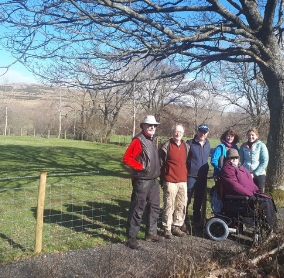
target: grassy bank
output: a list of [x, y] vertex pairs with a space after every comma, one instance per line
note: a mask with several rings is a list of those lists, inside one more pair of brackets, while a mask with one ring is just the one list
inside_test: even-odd
[[[16, 137], [0, 136], [1, 153], [0, 168], [0, 194], [1, 198], [0, 209], [1, 226], [0, 243], [0, 263], [7, 262], [33, 255], [35, 239], [36, 212], [39, 178], [40, 172], [47, 171], [47, 184], [45, 202], [43, 236], [43, 252], [47, 253], [60, 252], [115, 242], [123, 242], [125, 238], [125, 226], [131, 191], [131, 185], [129, 177], [129, 169], [122, 164], [122, 157], [126, 149], [126, 145], [112, 144], [107, 144], [51, 138], [27, 137]], [[218, 140], [210, 140], [212, 147], [218, 145]], [[209, 202], [207, 202], [207, 214], [210, 215], [211, 211]], [[144, 238], [144, 232], [142, 228], [139, 237]], [[213, 180], [209, 180], [209, 187], [213, 185]], [[209, 174], [212, 175], [212, 167]]]
[[[1, 198], [0, 209], [1, 226], [0, 245], [0, 262], [6, 262], [32, 255], [35, 238], [36, 210], [39, 179], [40, 172], [47, 171], [47, 183], [44, 217], [43, 252], [62, 252], [72, 249], [91, 247], [95, 245], [124, 240], [124, 232], [125, 218], [127, 214], [126, 208], [128, 204], [131, 190], [128, 169], [122, 165], [121, 159], [126, 147], [79, 141], [30, 137], [4, 137], [0, 138], [1, 153], [0, 170], [0, 194]], [[114, 228], [109, 224], [114, 222]], [[121, 223], [116, 228], [117, 222]]]

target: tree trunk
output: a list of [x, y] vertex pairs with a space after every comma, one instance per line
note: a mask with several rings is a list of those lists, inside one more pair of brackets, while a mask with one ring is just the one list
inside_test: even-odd
[[268, 104], [270, 111], [270, 121], [269, 134], [267, 140], [267, 145], [269, 153], [269, 162], [267, 170], [266, 187], [266, 191], [271, 192], [275, 189], [279, 189], [284, 190], [284, 70], [282, 66], [284, 63], [282, 55], [280, 59], [275, 59], [270, 67], [261, 67], [263, 75], [269, 90], [268, 95]]

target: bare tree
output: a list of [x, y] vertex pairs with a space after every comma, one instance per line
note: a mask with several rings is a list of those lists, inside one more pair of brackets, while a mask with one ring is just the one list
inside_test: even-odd
[[[253, 126], [263, 131], [265, 130], [264, 125], [267, 125], [266, 120], [268, 116], [269, 112], [267, 100], [267, 93], [268, 89], [256, 64], [250, 63], [245, 63], [233, 64], [224, 62], [221, 67], [222, 69], [221, 73], [213, 79], [213, 85], [215, 89], [213, 94], [221, 100], [223, 104], [223, 110], [229, 106], [231, 110], [236, 109], [237, 112], [243, 115], [239, 122], [239, 126], [243, 125], [243, 129]], [[263, 133], [267, 135], [267, 130]]]
[[[133, 90], [133, 84], [122, 84], [114, 86], [98, 87], [95, 85], [103, 82], [100, 77], [93, 69], [90, 65], [84, 70], [86, 71], [81, 70], [80, 75], [77, 76], [77, 89], [82, 91], [81, 110], [81, 124], [80, 129], [81, 139], [96, 140], [108, 141], [112, 134], [120, 112], [122, 108], [128, 100]], [[105, 76], [104, 79], [109, 78], [116, 79], [115, 75], [120, 75], [119, 71], [108, 74], [113, 76]]]
[[8, 132], [8, 107], [10, 104], [10, 100], [12, 88], [12, 86], [8, 86], [8, 79], [4, 79], [3, 82], [3, 89], [4, 87], [3, 95], [3, 99], [2, 103], [4, 104], [5, 108], [5, 116], [4, 114], [5, 121], [3, 135], [6, 136]]
[[[133, 69], [136, 74], [136, 91], [135, 98], [138, 100], [142, 110], [146, 112], [154, 115], [158, 121], [161, 121], [166, 107], [174, 103], [180, 103], [183, 97], [188, 94], [183, 82], [184, 78], [184, 75], [175, 76], [176, 67], [170, 66], [162, 62], [158, 63], [155, 62], [149, 65], [145, 65], [147, 62], [147, 60], [137, 64]], [[162, 79], [158, 78], [163, 74], [174, 75], [166, 79]]]
[[[50, 59], [58, 58], [59, 63], [71, 63], [80, 59], [94, 59], [102, 69], [107, 70], [105, 62], [109, 60], [124, 62], [125, 67], [132, 59], [141, 59], [147, 57], [149, 62], [165, 60], [172, 65], [178, 65], [175, 75], [182, 74], [198, 69], [215, 61], [223, 60], [236, 63], [243, 62], [252, 62], [258, 64], [268, 89], [267, 99], [270, 112], [270, 129], [268, 139], [270, 158], [268, 169], [267, 182], [269, 186], [284, 187], [284, 60], [282, 51], [283, 9], [283, 2], [274, 0], [252, 1], [221, 1], [215, 0], [193, 1], [160, 2], [144, 0], [137, 2], [107, 0], [103, 1], [41, 1], [3, 0], [1, 4], [1, 21], [8, 30], [13, 29], [12, 35], [5, 31], [1, 36], [1, 43], [11, 50], [13, 55], [32, 68], [32, 60], [36, 58], [44, 59], [45, 64]], [[172, 76], [165, 73], [161, 77]]]
[[[134, 63], [130, 63], [127, 67], [123, 68], [118, 64], [113, 64], [109, 66], [117, 69], [106, 73], [98, 69], [96, 65], [90, 61], [85, 61], [79, 65], [73, 73], [72, 78], [66, 79], [62, 78], [62, 83], [72, 86], [87, 92], [90, 97], [91, 103], [88, 107], [92, 107], [88, 112], [92, 111], [92, 121], [95, 121], [94, 116], [99, 117], [103, 119], [104, 128], [104, 132], [99, 132], [104, 138], [108, 139], [113, 131], [115, 125], [121, 109], [126, 104], [129, 108], [129, 117], [133, 118], [133, 134], [135, 134], [136, 124], [136, 115], [141, 113], [154, 114], [157, 120], [162, 119], [166, 107], [171, 104], [176, 103], [181, 103], [183, 97], [190, 94], [188, 84], [192, 82], [188, 80], [186, 86], [183, 81], [183, 75], [173, 76], [166, 79], [159, 79], [161, 72], [174, 73], [177, 67], [171, 67], [162, 62], [145, 65], [146, 60]], [[59, 71], [54, 69], [45, 75], [56, 79]], [[90, 123], [91, 118], [87, 119]]]

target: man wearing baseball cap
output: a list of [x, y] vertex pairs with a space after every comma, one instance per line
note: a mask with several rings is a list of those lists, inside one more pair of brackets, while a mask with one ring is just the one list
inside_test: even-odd
[[157, 221], [160, 210], [160, 186], [157, 178], [160, 176], [160, 165], [157, 144], [154, 136], [156, 129], [159, 124], [153, 115], [147, 115], [140, 124], [142, 131], [135, 136], [125, 153], [123, 157], [123, 161], [128, 167], [132, 168], [132, 190], [131, 201], [127, 223], [126, 231], [128, 238], [126, 244], [129, 248], [136, 249], [138, 248], [137, 236], [140, 229], [143, 215], [145, 211], [146, 225], [146, 233], [145, 240], [151, 242], [156, 242], [162, 239], [157, 233]]
[[[187, 189], [188, 199], [187, 208], [186, 212], [188, 213], [188, 206], [190, 205], [192, 197], [194, 196], [193, 209], [193, 224], [195, 228], [202, 228], [203, 226], [201, 215], [201, 207], [207, 184], [207, 178], [209, 167], [208, 160], [210, 152], [210, 144], [207, 138], [209, 132], [209, 128], [206, 124], [202, 124], [197, 127], [197, 132], [193, 139], [187, 140], [186, 142], [190, 147], [190, 151], [187, 160], [188, 177], [187, 184]], [[186, 232], [186, 222], [181, 229]], [[187, 221], [190, 216], [187, 215]]]

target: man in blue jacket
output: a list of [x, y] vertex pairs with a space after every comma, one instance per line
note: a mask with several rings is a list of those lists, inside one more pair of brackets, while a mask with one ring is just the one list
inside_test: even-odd
[[209, 167], [208, 160], [210, 153], [210, 145], [209, 141], [207, 137], [209, 133], [209, 127], [203, 123], [202, 125], [198, 126], [197, 132], [193, 139], [187, 141], [186, 143], [190, 145], [190, 151], [187, 160], [188, 177], [187, 184], [187, 194], [188, 196], [187, 211], [188, 214], [188, 207], [191, 202], [191, 199], [194, 193], [193, 212], [193, 223], [196, 228], [204, 227], [202, 222], [201, 224], [201, 209], [203, 198], [207, 185], [207, 178]]

